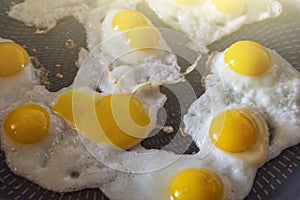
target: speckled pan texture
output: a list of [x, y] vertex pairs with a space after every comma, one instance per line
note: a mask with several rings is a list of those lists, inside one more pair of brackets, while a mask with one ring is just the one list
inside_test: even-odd
[[[47, 33], [43, 34], [36, 33], [37, 29], [34, 27], [27, 27], [23, 23], [7, 17], [7, 12], [11, 4], [11, 0], [0, 0], [0, 37], [11, 39], [20, 44], [25, 46], [30, 55], [37, 58], [38, 62], [35, 62], [49, 71], [44, 75], [49, 79], [43, 82], [50, 91], [56, 91], [71, 84], [77, 72], [76, 61], [78, 58], [78, 52], [81, 47], [86, 47], [86, 35], [83, 27], [73, 18], [69, 17], [59, 21], [56, 27]], [[286, 0], [281, 2], [283, 2], [284, 13], [278, 18], [244, 26], [238, 31], [209, 46], [210, 51], [218, 50], [219, 51], [224, 50], [227, 46], [236, 41], [244, 39], [254, 40], [269, 48], [274, 49], [296, 68], [300, 71], [300, 1], [296, 0]], [[300, 200], [300, 192], [299, 188], [300, 180], [300, 145], [284, 150], [281, 155], [267, 163], [259, 169], [252, 190], [246, 199], [281, 200]], [[46, 190], [33, 183], [15, 175], [9, 170], [5, 163], [5, 157], [4, 152], [0, 151], [0, 199], [18, 199], [22, 200], [31, 199], [37, 200], [60, 199], [107, 199], [103, 193], [96, 189], [90, 189], [69, 193], [57, 193]], [[186, 102], [178, 109], [179, 105], [178, 96], [173, 94], [169, 87], [162, 86], [160, 90], [168, 96], [168, 100], [164, 106], [168, 115], [166, 124], [174, 127], [174, 134], [165, 134], [161, 132], [144, 140], [141, 144], [147, 148], [153, 148], [160, 149], [170, 142], [176, 134], [180, 134], [180, 129], [182, 117], [186, 112], [192, 101], [184, 91], [180, 101]], [[188, 154], [199, 151], [198, 149], [189, 137], [182, 135], [172, 145], [168, 145], [168, 150], [176, 152], [184, 152]], [[199, 97], [205, 90], [201, 87], [201, 76], [197, 70], [186, 77], [192, 86], [196, 95]], [[66, 43], [70, 39], [75, 42], [75, 48], [66, 48]], [[177, 91], [184, 87], [180, 84], [176, 84]], [[205, 61], [199, 63], [204, 65]], [[181, 60], [183, 65], [185, 60]], [[56, 67], [58, 63], [60, 67]]]

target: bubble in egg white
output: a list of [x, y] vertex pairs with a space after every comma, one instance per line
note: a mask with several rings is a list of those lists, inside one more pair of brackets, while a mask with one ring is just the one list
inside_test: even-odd
[[224, 14], [216, 10], [215, 6], [212, 5], [211, 0], [199, 0], [197, 4], [193, 5], [184, 5], [174, 0], [166, 0], [162, 1], [158, 0], [147, 0], [146, 2], [157, 15], [161, 19], [168, 25], [177, 30], [182, 31], [195, 41], [191, 46], [194, 49], [201, 52], [208, 51], [207, 46], [208, 45], [237, 30], [243, 25], [252, 23], [280, 15], [282, 11], [282, 8], [279, 2], [272, 0], [244, 0], [245, 5], [244, 12], [237, 14]]
[[[18, 73], [14, 75], [7, 77], [0, 77], [0, 110], [5, 108], [10, 105], [10, 104], [15, 102], [22, 97], [27, 90], [31, 90], [34, 86], [35, 85], [39, 84], [40, 80], [39, 81], [38, 73], [37, 69], [34, 68], [31, 62], [29, 60], [29, 64], [25, 67]], [[14, 42], [11, 40], [0, 38], [0, 43], [5, 42]]]

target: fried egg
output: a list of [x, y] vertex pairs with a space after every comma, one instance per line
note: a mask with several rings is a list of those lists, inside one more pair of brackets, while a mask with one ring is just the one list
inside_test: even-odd
[[[49, 93], [43, 86], [36, 86], [33, 90], [26, 93], [23, 99], [18, 101], [0, 112], [1, 132], [1, 149], [5, 152], [7, 166], [16, 174], [31, 180], [45, 188], [56, 191], [69, 191], [78, 190], [89, 187], [98, 187], [114, 177], [114, 173], [96, 160], [87, 152], [76, 132], [69, 128], [65, 122], [58, 116], [53, 113], [50, 106], [57, 94], [55, 93]], [[101, 174], [101, 179], [94, 174]]]
[[108, 28], [107, 30], [105, 27], [103, 31], [103, 22], [107, 16], [107, 13], [111, 10], [123, 9], [136, 10], [137, 5], [142, 1], [140, 0], [113, 0], [115, 1], [110, 1], [102, 2], [99, 6], [92, 8], [89, 12], [81, 13], [74, 13], [74, 17], [83, 25], [86, 31], [87, 37], [87, 46], [89, 50], [92, 50], [102, 42], [108, 38], [103, 38], [104, 35], [108, 37], [109, 37], [113, 36], [106, 33], [108, 32], [112, 33], [111, 28], [108, 23], [104, 26]]
[[261, 166], [266, 162], [280, 154], [281, 151], [300, 142], [300, 138], [298, 133], [299, 129], [300, 116], [299, 101], [300, 97], [299, 90], [300, 83], [299, 74], [291, 65], [275, 52], [253, 41], [240, 41], [235, 43], [223, 52], [220, 52], [213, 55], [209, 64], [210, 73], [206, 76], [206, 92], [197, 100], [192, 104], [188, 112], [184, 117], [185, 131], [192, 136], [201, 150], [199, 154], [202, 157], [213, 155], [218, 155], [219, 160], [222, 157], [238, 159], [245, 163], [245, 165], [257, 168]]
[[231, 157], [226, 158], [218, 156], [212, 154], [202, 159], [197, 155], [175, 155], [169, 152], [154, 150], [142, 155], [145, 157], [153, 157], [155, 161], [159, 158], [164, 158], [170, 161], [170, 158], [177, 157], [173, 161], [168, 163], [168, 165], [163, 165], [157, 162], [147, 162], [147, 170], [136, 173], [136, 171], [128, 172], [119, 172], [116, 178], [111, 182], [100, 189], [111, 199], [121, 199], [119, 200], [131, 199], [135, 200], [142, 199], [152, 200], [157, 199], [219, 199], [243, 199], [252, 187], [248, 182], [253, 182], [255, 175], [255, 168], [246, 165], [242, 162]]
[[102, 45], [101, 49], [106, 52], [110, 55], [115, 59], [119, 59], [127, 63], [137, 63], [142, 61], [149, 57], [157, 56], [158, 57], [162, 57], [165, 51], [171, 51], [163, 39], [158, 29], [154, 27], [151, 21], [141, 13], [137, 11], [128, 9], [116, 9], [108, 11], [104, 20], [101, 27], [102, 29]]
[[7, 106], [21, 98], [26, 91], [32, 89], [34, 85], [39, 84], [39, 79], [37, 74], [37, 70], [33, 66], [30, 60], [30, 57], [24, 48], [18, 44], [10, 40], [0, 38], [0, 95], [1, 93], [0, 100], [0, 110], [6, 108]]
[[[135, 10], [134, 6], [129, 3], [130, 7], [122, 6], [117, 1], [109, 4], [110, 8], [108, 11], [97, 11], [97, 13], [105, 14], [103, 22], [100, 23], [101, 19], [92, 18], [88, 21], [89, 27], [98, 27], [93, 32], [87, 29], [88, 38], [93, 38], [88, 41], [89, 54], [83, 58], [80, 56], [82, 61], [76, 78], [73, 84], [79, 87], [90, 86], [94, 89], [97, 88], [105, 94], [113, 92], [116, 93], [132, 93], [143, 85], [150, 83], [154, 86], [165, 84], [170, 84], [180, 82], [184, 80], [183, 75], [180, 71], [180, 67], [177, 64], [177, 59], [164, 40], [158, 29], [154, 27], [151, 21], [141, 13]], [[102, 36], [97, 39], [94, 38]]]
[[191, 44], [193, 48], [199, 51], [207, 51], [207, 45], [208, 45], [237, 30], [244, 24], [249, 24], [258, 21], [264, 20], [268, 18], [278, 16], [282, 11], [280, 3], [272, 0], [230, 0], [226, 1], [222, 0], [167, 0], [163, 1], [155, 0], [148, 0], [146, 1], [152, 9], [164, 22], [172, 27], [187, 34], [195, 43]]

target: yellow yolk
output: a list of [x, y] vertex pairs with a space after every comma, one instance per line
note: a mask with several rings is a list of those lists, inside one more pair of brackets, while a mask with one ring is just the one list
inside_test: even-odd
[[138, 26], [140, 27], [135, 27], [135, 28], [127, 32], [126, 36], [126, 40], [130, 47], [137, 49], [148, 49], [155, 48], [159, 42], [159, 34], [156, 28], [144, 26]]
[[198, 0], [175, 0], [179, 3], [185, 5], [194, 5], [198, 3], [200, 1]]
[[130, 10], [125, 10], [121, 11], [115, 15], [112, 21], [112, 26], [115, 31], [126, 31], [125, 40], [130, 47], [137, 49], [143, 50], [151, 48], [155, 48], [158, 45], [160, 37], [158, 30], [154, 27], [152, 25], [150, 21], [141, 13], [136, 11]]
[[112, 24], [113, 30], [118, 31], [122, 31], [129, 30], [137, 26], [144, 25], [146, 26], [147, 25], [151, 24], [149, 20], [141, 13], [136, 11], [130, 10], [122, 10], [115, 15], [112, 21]]
[[235, 43], [229, 47], [225, 54], [225, 56], [224, 60], [227, 66], [237, 73], [248, 76], [258, 76], [264, 73], [270, 68], [271, 64], [271, 60], [269, 54], [265, 48], [259, 44], [255, 42], [251, 41], [241, 41]]
[[36, 143], [44, 139], [48, 133], [50, 126], [50, 119], [49, 115], [45, 109], [40, 106], [32, 104], [27, 104], [19, 107], [8, 113], [4, 119], [3, 126], [5, 132], [10, 139], [18, 143], [23, 144], [31, 144]]
[[78, 129], [90, 139], [102, 143], [109, 143], [121, 149], [127, 149], [132, 147], [137, 144], [148, 135], [149, 131], [148, 130], [151, 120], [149, 115], [145, 112], [142, 104], [136, 99], [128, 95], [112, 95], [104, 97], [90, 93], [77, 91], [76, 92], [70, 91], [60, 96], [53, 108], [53, 112], [68, 120], [73, 127]]
[[6, 77], [11, 76], [20, 72], [23, 68], [27, 66], [29, 62], [29, 57], [27, 53], [24, 49], [24, 48], [19, 45], [15, 43], [7, 42], [3, 42], [5, 43], [0, 43], [0, 77]]
[[127, 149], [137, 144], [144, 138], [148, 135], [148, 127], [150, 124], [151, 120], [149, 116], [145, 111], [142, 104], [138, 100], [133, 97], [128, 95], [119, 94], [117, 95], [112, 95], [104, 97], [99, 103], [96, 107], [96, 112], [97, 118], [102, 129], [104, 133], [107, 138], [113, 145], [123, 149]]
[[212, 3], [219, 12], [226, 14], [230, 14], [234, 15], [242, 13], [244, 9], [244, 0], [212, 0]]
[[245, 151], [250, 148], [255, 144], [258, 137], [258, 130], [255, 122], [250, 115], [251, 113], [250, 111], [242, 110], [227, 110], [214, 118], [211, 123], [209, 131], [210, 139], [215, 146], [225, 151], [235, 153], [241, 152]]
[[173, 200], [219, 200], [222, 198], [223, 190], [223, 185], [221, 181], [218, 177], [203, 169], [191, 168], [192, 169], [187, 169], [181, 172], [174, 177], [171, 181], [169, 191], [170, 199]]
[[[77, 117], [78, 112], [78, 116], [84, 113], [88, 107], [86, 106], [92, 106], [97, 100], [93, 94], [85, 93], [87, 92], [73, 91], [69, 91], [60, 95], [52, 109], [54, 113], [60, 116], [68, 121], [74, 129], [76, 126], [75, 117]], [[76, 112], [76, 116], [74, 112], [74, 110]]]

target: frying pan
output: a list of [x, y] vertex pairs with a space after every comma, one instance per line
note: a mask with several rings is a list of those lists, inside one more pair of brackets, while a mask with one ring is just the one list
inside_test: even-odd
[[[75, 62], [78, 58], [78, 53], [81, 47], [86, 47], [86, 35], [83, 26], [76, 21], [73, 17], [68, 17], [60, 20], [55, 28], [45, 34], [36, 34], [36, 27], [29, 27], [20, 22], [8, 17], [7, 12], [12, 4], [11, 0], [0, 0], [0, 37], [11, 39], [20, 44], [25, 46], [30, 55], [37, 58], [38, 62], [34, 62], [37, 67], [41, 67], [47, 69], [48, 73], [43, 74], [48, 80], [43, 82], [49, 91], [57, 91], [62, 88], [68, 86], [72, 83], [78, 69]], [[249, 25], [245, 25], [238, 31], [209, 46], [210, 51], [221, 51], [234, 42], [243, 39], [254, 40], [269, 48], [274, 49], [288, 61], [298, 70], [300, 70], [300, 1], [296, 0], [287, 0], [282, 2], [284, 11], [280, 17]], [[300, 145], [286, 149], [278, 157], [270, 161], [260, 168], [255, 179], [253, 187], [246, 199], [281, 200], [300, 200]], [[0, 151], [0, 199], [36, 199], [40, 200], [45, 199], [64, 199], [68, 200], [83, 199], [108, 199], [99, 189], [89, 189], [67, 193], [58, 193], [46, 190], [27, 180], [12, 173], [5, 164], [5, 157], [4, 152]], [[168, 87], [161, 86], [161, 91], [167, 95], [168, 99], [164, 107], [167, 114], [166, 124], [174, 127], [174, 134], [165, 134], [161, 131], [142, 141], [142, 145], [146, 148], [151, 149], [151, 148], [160, 149], [170, 143], [175, 136], [179, 134], [179, 127], [182, 126], [182, 117], [191, 103], [186, 97], [185, 109], [178, 110], [179, 103], [176, 97]], [[168, 146], [166, 150], [188, 154], [200, 151], [190, 137], [184, 136], [179, 136], [180, 139]], [[201, 74], [196, 70], [186, 77], [189, 82], [198, 98], [204, 91], [201, 85]], [[69, 49], [65, 47], [65, 43], [70, 39], [75, 42], [75, 48]], [[183, 59], [178, 59], [182, 66], [189, 64]], [[179, 83], [174, 86], [180, 89], [182, 85]], [[157, 26], [165, 26], [157, 21]], [[63, 77], [56, 76], [59, 72]], [[24, 0], [15, 1], [16, 4]], [[62, 67], [56, 67], [58, 63]]]

